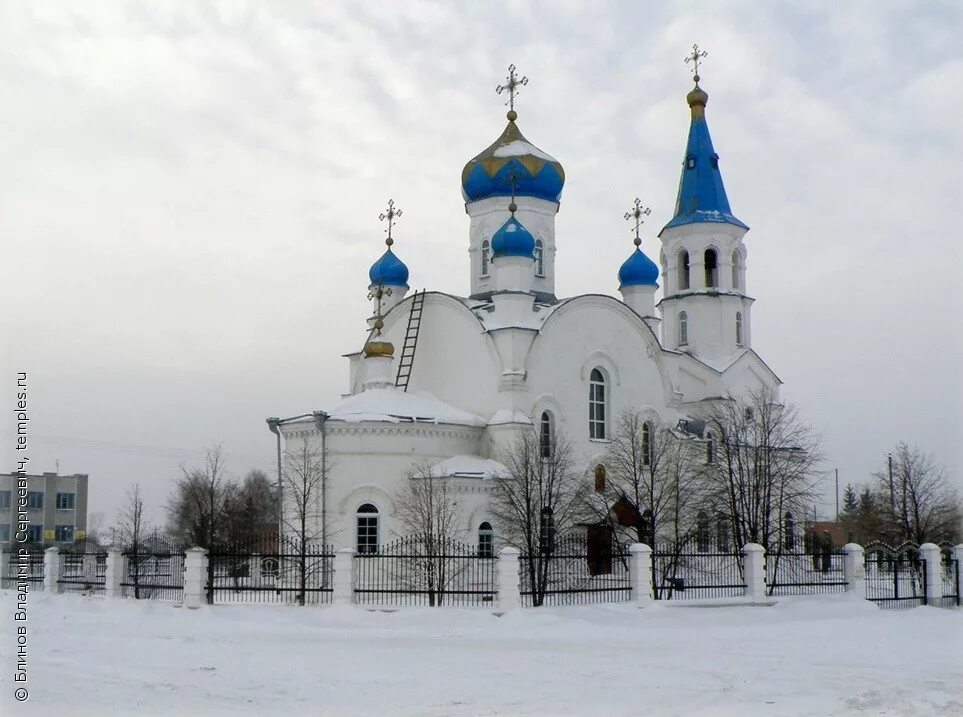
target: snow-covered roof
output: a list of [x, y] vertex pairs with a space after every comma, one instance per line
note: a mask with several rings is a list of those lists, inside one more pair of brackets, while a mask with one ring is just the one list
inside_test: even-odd
[[549, 162], [555, 162], [556, 160], [524, 139], [518, 139], [497, 147], [492, 154], [496, 157], [510, 157], [528, 155], [534, 156]]
[[490, 301], [488, 302], [465, 301], [465, 303], [481, 321], [485, 331], [489, 331], [507, 328], [519, 328], [535, 330], [540, 330], [548, 318], [560, 304], [534, 303], [532, 312], [526, 314], [524, 318], [518, 321], [505, 322], [504, 317], [499, 317], [495, 312], [487, 310], [494, 306]]
[[493, 414], [492, 418], [488, 421], [488, 425], [499, 425], [513, 423], [520, 423], [531, 424], [532, 422], [529, 416], [523, 412], [517, 411], [513, 411], [506, 409], [500, 409]]
[[431, 475], [441, 477], [446, 476], [481, 479], [490, 479], [494, 477], [507, 475], [508, 471], [505, 466], [497, 461], [469, 455], [457, 455], [431, 466]]
[[447, 404], [428, 392], [406, 392], [391, 388], [373, 388], [349, 397], [335, 407], [329, 414], [329, 420], [349, 422], [378, 421], [397, 423], [402, 422], [414, 422], [437, 423], [474, 426], [483, 426], [487, 423], [480, 417]]

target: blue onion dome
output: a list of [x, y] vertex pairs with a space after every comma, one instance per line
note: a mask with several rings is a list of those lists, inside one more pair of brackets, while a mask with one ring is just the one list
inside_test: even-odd
[[462, 188], [465, 201], [469, 202], [496, 196], [511, 196], [513, 179], [515, 187], [514, 196], [532, 197], [559, 203], [565, 179], [564, 171], [559, 162], [526, 140], [515, 123], [515, 112], [509, 112], [509, 123], [500, 137], [490, 146], [466, 164], [462, 173]]
[[379, 284], [386, 286], [399, 286], [408, 287], [409, 269], [392, 251], [389, 247], [385, 252], [369, 269], [369, 278], [372, 285]]
[[491, 241], [493, 258], [510, 256], [525, 257], [533, 260], [536, 246], [535, 237], [512, 215], [494, 234]]
[[659, 270], [656, 264], [639, 249], [638, 247], [622, 265], [618, 273], [620, 287], [648, 285], [657, 286], [657, 281], [659, 274]]

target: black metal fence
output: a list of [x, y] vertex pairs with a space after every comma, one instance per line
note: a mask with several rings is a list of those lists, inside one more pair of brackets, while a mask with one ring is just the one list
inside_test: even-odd
[[58, 588], [62, 592], [96, 593], [104, 591], [106, 579], [107, 551], [96, 546], [88, 546], [82, 543], [66, 548], [61, 549], [58, 556], [59, 568]]
[[479, 554], [477, 548], [452, 539], [426, 540], [416, 536], [408, 536], [379, 547], [378, 552], [357, 554], [356, 559], [356, 602], [363, 605], [400, 606], [493, 606], [497, 590], [495, 579], [496, 558], [490, 554]]
[[739, 552], [701, 552], [693, 549], [692, 545], [678, 546], [663, 544], [657, 546], [653, 553], [653, 577], [655, 598], [665, 600], [741, 597], [747, 593], [743, 572], [743, 555]]
[[845, 554], [839, 551], [824, 550], [810, 553], [766, 553], [766, 589], [768, 595], [773, 596], [838, 593], [845, 592], [847, 584], [844, 565]]
[[959, 561], [953, 558], [949, 551], [942, 552], [942, 562], [941, 566], [943, 605], [945, 607], [960, 606], [961, 602], [960, 597], [960, 570]]
[[27, 584], [27, 590], [34, 592], [44, 590], [44, 551], [24, 548], [24, 553], [19, 553], [19, 548], [15, 548], [14, 552], [9, 554], [3, 565], [0, 565], [0, 588], [17, 588], [18, 582], [22, 581]]
[[926, 562], [919, 557], [918, 546], [909, 544], [894, 546], [876, 543], [866, 547], [865, 569], [866, 599], [885, 609], [906, 609], [928, 604], [925, 576]]
[[155, 536], [141, 544], [122, 551], [123, 565], [123, 577], [120, 584], [123, 596], [138, 599], [152, 599], [180, 601], [183, 595], [185, 551], [169, 539]]
[[553, 606], [626, 601], [631, 599], [631, 590], [627, 548], [613, 541], [588, 541], [580, 535], [570, 535], [556, 539], [539, 551], [521, 554], [520, 561], [522, 605], [536, 607], [544, 605]]
[[333, 548], [310, 541], [303, 543], [295, 538], [285, 537], [280, 541], [266, 540], [216, 547], [208, 553], [207, 603], [292, 603], [301, 605], [330, 603], [333, 589]]

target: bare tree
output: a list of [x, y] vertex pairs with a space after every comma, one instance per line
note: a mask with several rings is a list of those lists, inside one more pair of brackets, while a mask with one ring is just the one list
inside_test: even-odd
[[430, 464], [424, 463], [415, 467], [409, 474], [404, 487], [398, 497], [396, 516], [402, 528], [401, 545], [405, 553], [419, 557], [415, 560], [402, 561], [408, 574], [399, 577], [406, 583], [427, 591], [430, 606], [441, 605], [449, 588], [456, 583], [466, 562], [457, 560], [457, 556], [465, 551], [466, 530], [459, 501], [454, 494], [453, 477], [433, 474]]
[[918, 447], [901, 442], [892, 455], [892, 480], [889, 468], [873, 473], [877, 486], [876, 502], [882, 521], [882, 535], [893, 542], [955, 542], [960, 537], [961, 523], [961, 503], [956, 490], [951, 487], [946, 469]]
[[307, 580], [319, 570], [323, 571], [322, 579], [327, 581], [327, 572], [323, 557], [320, 563], [313, 560], [309, 561], [309, 556], [313, 556], [312, 547], [323, 535], [323, 517], [320, 507], [325, 474], [331, 468], [324, 454], [325, 449], [317, 446], [309, 437], [285, 451], [282, 473], [283, 489], [282, 522], [287, 534], [279, 537], [279, 552], [286, 552], [283, 547], [290, 547], [295, 554], [295, 568], [299, 586], [298, 597], [299, 604], [305, 604]]
[[277, 532], [278, 518], [278, 504], [276, 488], [265, 473], [259, 469], [252, 469], [246, 475], [232, 497], [228, 506], [228, 523], [227, 532], [229, 541], [233, 543], [250, 543], [264, 540], [266, 536]]
[[145, 508], [139, 487], [136, 482], [128, 489], [125, 502], [118, 514], [113, 531], [114, 547], [121, 546], [127, 555], [129, 576], [133, 579], [134, 593], [135, 599], [140, 599], [140, 557], [143, 552], [149, 529], [149, 524], [144, 512]]
[[504, 453], [502, 460], [508, 474], [496, 477], [491, 507], [493, 516], [505, 541], [523, 550], [522, 567], [526, 573], [535, 606], [541, 605], [548, 588], [549, 569], [557, 536], [566, 535], [591, 516], [588, 503], [589, 485], [580, 471], [574, 469], [570, 442], [558, 432], [554, 432], [545, 440], [541, 440], [537, 430], [523, 432]]
[[818, 478], [817, 466], [821, 460], [818, 437], [793, 406], [778, 402], [770, 390], [752, 391], [740, 400], [716, 400], [698, 413], [705, 425], [704, 444], [705, 448], [704, 473], [710, 500], [730, 521], [732, 537], [737, 547], [751, 542], [761, 544], [770, 552], [795, 549], [797, 537], [794, 532], [795, 523], [815, 497]]
[[210, 549], [227, 538], [229, 507], [237, 488], [226, 470], [224, 455], [220, 444], [208, 449], [203, 467], [181, 466], [182, 477], [176, 483], [174, 494], [170, 499], [167, 506], [169, 534], [178, 542]]

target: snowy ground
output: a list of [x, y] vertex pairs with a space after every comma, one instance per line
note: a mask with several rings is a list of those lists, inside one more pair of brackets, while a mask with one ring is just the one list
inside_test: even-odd
[[643, 612], [625, 605], [527, 610], [498, 618], [489, 612], [460, 609], [371, 612], [356, 608], [303, 608], [276, 606], [220, 606], [193, 611], [158, 602], [110, 601], [79, 596], [30, 595], [29, 702], [13, 702], [12, 591], [3, 591], [5, 626], [0, 643], [3, 715], [380, 715], [851, 715], [963, 715], [963, 611], [926, 607], [897, 613], [840, 596], [785, 600], [774, 607], [657, 607]]

